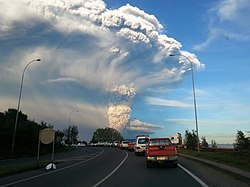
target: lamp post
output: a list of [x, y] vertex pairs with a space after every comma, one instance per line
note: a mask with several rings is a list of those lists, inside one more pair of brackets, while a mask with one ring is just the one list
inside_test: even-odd
[[197, 149], [199, 153], [199, 143], [198, 128], [198, 120], [197, 113], [196, 98], [195, 88], [194, 75], [193, 64], [191, 60], [186, 56], [181, 54], [171, 54], [168, 56], [181, 56], [187, 59], [189, 62], [191, 66], [192, 82], [193, 98], [194, 107], [195, 119], [196, 128], [197, 142]]
[[41, 61], [41, 59], [37, 59], [30, 61], [25, 67], [22, 74], [20, 89], [18, 103], [16, 116], [15, 121], [14, 131], [12, 145], [11, 152], [13, 155], [15, 141], [16, 131], [17, 126], [18, 118], [19, 111], [21, 98], [23, 83], [24, 78], [24, 74], [28, 66], [33, 62], [37, 61]]
[[72, 110], [69, 115], [69, 127], [70, 125], [71, 114], [74, 112], [80, 112], [77, 110]]
[[[71, 114], [74, 112], [80, 112], [77, 110], [72, 110], [69, 115], [69, 125], [68, 130], [71, 128], [70, 125], [71, 120], [70, 122], [71, 117]], [[69, 140], [70, 144], [72, 143], [72, 139], [70, 135], [69, 137], [68, 137], [70, 141]]]

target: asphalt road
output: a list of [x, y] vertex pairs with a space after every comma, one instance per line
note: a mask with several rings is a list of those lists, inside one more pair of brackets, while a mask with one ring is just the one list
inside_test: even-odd
[[182, 158], [179, 159], [179, 165], [177, 168], [156, 166], [152, 168], [146, 168], [145, 157], [143, 156], [135, 156], [133, 152], [126, 151], [115, 148], [97, 148], [83, 147], [71, 153], [55, 155], [55, 161], [58, 162], [56, 170], [47, 171], [44, 169], [37, 170], [0, 178], [0, 187], [10, 186], [27, 187], [48, 187], [52, 186], [55, 187], [59, 186], [68, 187], [93, 187], [97, 186], [104, 187], [135, 187], [144, 186], [142, 187], [153, 186], [172, 186], [176, 187], [183, 186], [187, 187], [210, 186], [249, 186], [247, 183], [231, 176], [202, 164]]

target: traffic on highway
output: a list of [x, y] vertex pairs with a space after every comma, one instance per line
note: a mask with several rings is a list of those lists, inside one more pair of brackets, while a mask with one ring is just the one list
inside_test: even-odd
[[[44, 168], [0, 178], [0, 187], [14, 186], [19, 187], [49, 186], [92, 187], [114, 187], [118, 186], [122, 187], [145, 186], [189, 186], [193, 187], [220, 186], [234, 185], [243, 186], [249, 186], [242, 181], [233, 178], [221, 172], [200, 163], [182, 157], [178, 157], [178, 164], [174, 167], [170, 164], [155, 163], [151, 168], [147, 167], [147, 156], [144, 154], [135, 154], [135, 152], [122, 147], [117, 144], [117, 147], [112, 146], [96, 145], [81, 147], [76, 147], [73, 151], [65, 153], [59, 153], [55, 154], [55, 162], [57, 169], [47, 170]], [[160, 143], [157, 138], [151, 141], [151, 145]], [[168, 139], [159, 139], [163, 142], [168, 143]], [[163, 147], [161, 144], [160, 150], [162, 153]], [[151, 139], [148, 139], [148, 146]], [[171, 146], [171, 145], [166, 145], [166, 147]], [[134, 147], [136, 147], [136, 142]]]

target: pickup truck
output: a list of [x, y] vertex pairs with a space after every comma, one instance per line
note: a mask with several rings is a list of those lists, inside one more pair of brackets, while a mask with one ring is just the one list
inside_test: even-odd
[[167, 163], [171, 163], [173, 167], [177, 167], [177, 158], [178, 158], [177, 154], [177, 150], [175, 146], [173, 145], [172, 144], [170, 139], [168, 138], [149, 138], [148, 145], [147, 143], [146, 150], [146, 164], [147, 168], [151, 168], [154, 163], [164, 164], [165, 166]]

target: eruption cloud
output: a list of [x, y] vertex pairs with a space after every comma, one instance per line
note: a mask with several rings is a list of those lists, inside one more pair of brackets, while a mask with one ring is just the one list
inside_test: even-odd
[[[0, 8], [5, 11], [0, 12], [0, 49], [4, 55], [0, 57], [0, 84], [7, 81], [9, 87], [15, 87], [19, 83], [19, 79], [13, 79], [29, 59], [40, 57], [48, 65], [32, 65], [32, 72], [37, 82], [43, 82], [44, 84], [37, 86], [25, 84], [32, 90], [29, 97], [37, 101], [30, 104], [30, 112], [35, 111], [37, 102], [47, 112], [44, 118], [52, 113], [55, 121], [57, 121], [55, 116], [60, 116], [75, 106], [89, 106], [80, 108], [85, 122], [87, 121], [89, 127], [108, 126], [122, 131], [129, 121], [135, 95], [143, 94], [147, 97], [148, 90], [156, 90], [180, 80], [186, 72], [190, 71], [190, 64], [180, 56], [176, 57], [169, 57], [169, 53], [177, 53], [185, 55], [193, 62], [194, 68], [198, 69], [203, 67], [195, 55], [181, 50], [182, 44], [167, 35], [163, 27], [159, 21], [154, 15], [150, 15], [142, 10], [128, 4], [114, 10], [108, 9], [104, 0], [0, 0]], [[55, 107], [49, 111], [47, 105], [42, 103], [48, 103]], [[141, 125], [137, 125], [134, 129], [138, 131]], [[144, 131], [147, 123], [142, 122], [137, 124], [144, 124]], [[110, 101], [109, 105], [102, 100]], [[55, 110], [62, 114], [54, 114]], [[74, 99], [69, 95], [75, 95]], [[9, 96], [1, 96], [6, 99]], [[13, 104], [15, 99], [13, 95]]]
[[136, 94], [134, 85], [131, 83], [132, 84], [122, 85], [113, 85], [110, 91], [111, 93], [111, 102], [109, 105], [108, 111], [108, 115], [109, 127], [113, 128], [121, 132], [128, 123], [130, 118], [130, 113], [132, 109], [133, 100]]

